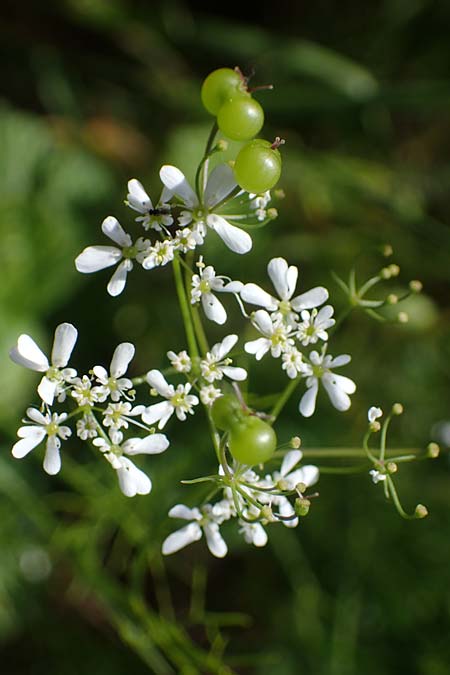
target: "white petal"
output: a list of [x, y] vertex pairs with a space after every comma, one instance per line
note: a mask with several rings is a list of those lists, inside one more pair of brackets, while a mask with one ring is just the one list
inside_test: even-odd
[[[48, 424], [49, 420], [49, 416], [45, 416], [37, 409], [32, 407], [28, 407], [26, 412], [28, 417], [32, 420], [38, 424], [44, 425], [44, 426]], [[27, 429], [30, 427], [22, 427], [22, 429]]]
[[281, 498], [279, 502], [278, 511], [280, 515], [286, 518], [290, 518], [289, 520], [283, 520], [283, 525], [290, 528], [295, 528], [298, 524], [298, 518], [293, 518], [291, 517], [295, 515], [295, 511], [292, 505], [287, 498]]
[[296, 464], [301, 460], [303, 454], [299, 449], [295, 449], [288, 452], [285, 456], [281, 465], [280, 472], [281, 476], [283, 477], [290, 473], [293, 469]]
[[268, 541], [268, 537], [266, 531], [263, 526], [259, 523], [255, 523], [253, 526], [253, 544], [257, 547], [262, 547], [266, 545]]
[[198, 508], [190, 508], [182, 504], [178, 504], [173, 506], [170, 510], [168, 514], [170, 518], [178, 518], [188, 520], [201, 520], [201, 514]]
[[302, 474], [301, 479], [297, 482], [302, 482], [308, 487], [314, 485], [318, 481], [319, 477], [319, 470], [317, 466], [311, 465], [306, 465], [301, 468]]
[[150, 493], [152, 486], [151, 480], [144, 472], [140, 470], [128, 459], [124, 457], [120, 457], [121, 467], [117, 469], [117, 474], [120, 488], [123, 494], [128, 497], [132, 497], [138, 494], [144, 495]]
[[240, 292], [243, 288], [243, 283], [239, 281], [231, 281], [221, 287], [222, 288], [216, 289], [221, 292], [240, 293]]
[[225, 309], [223, 305], [217, 297], [210, 292], [202, 294], [201, 299], [203, 309], [207, 318], [222, 326], [226, 322], [227, 318], [227, 314]]
[[132, 246], [132, 241], [130, 235], [125, 232], [119, 222], [115, 217], [109, 216], [103, 220], [103, 222], [101, 227], [104, 234], [107, 236], [122, 248]]
[[207, 225], [216, 232], [226, 245], [234, 252], [240, 254], [244, 254], [250, 251], [252, 247], [252, 240], [250, 235], [243, 230], [233, 225], [217, 214], [211, 214], [207, 216]]
[[247, 377], [247, 372], [244, 368], [238, 367], [227, 366], [223, 368], [224, 374], [229, 378], [236, 381], [244, 381]]
[[204, 196], [206, 206], [211, 209], [217, 204], [227, 197], [237, 186], [232, 168], [227, 164], [220, 164], [213, 170], [209, 176]]
[[67, 364], [69, 360], [77, 339], [78, 333], [77, 329], [71, 323], [62, 323], [56, 327], [51, 358], [52, 365], [63, 369]]
[[198, 540], [202, 537], [202, 531], [200, 526], [194, 522], [187, 525], [169, 535], [164, 541], [162, 547], [162, 554], [167, 555], [172, 554], [180, 550], [186, 546]]
[[160, 171], [160, 177], [163, 183], [170, 191], [181, 199], [187, 207], [193, 207], [198, 205], [198, 200], [197, 196], [192, 188], [189, 184], [184, 174], [179, 169], [174, 166], [168, 165], [164, 165]]
[[312, 386], [307, 389], [302, 398], [300, 402], [299, 409], [300, 413], [305, 417], [309, 417], [312, 416], [315, 410], [316, 401], [318, 389], [318, 380], [314, 379]]
[[46, 432], [44, 428], [30, 426], [28, 427], [23, 427], [19, 429], [18, 435], [22, 436], [21, 440], [17, 441], [12, 448], [12, 454], [16, 459], [20, 459], [24, 457], [32, 450], [39, 445], [46, 436]]
[[263, 307], [270, 311], [275, 311], [278, 306], [276, 299], [257, 285], [253, 283], [249, 283], [244, 285], [240, 293], [242, 300], [251, 304]]
[[163, 428], [174, 411], [173, 405], [168, 401], [163, 401], [161, 402], [147, 407], [142, 415], [142, 419], [145, 423], [150, 425], [156, 423], [154, 422], [159, 422], [159, 428], [162, 429]]
[[[290, 287], [288, 283], [288, 265], [286, 260], [280, 257], [271, 259], [267, 266], [268, 274], [279, 296], [283, 300], [289, 300], [292, 294], [290, 292]], [[290, 276], [293, 282], [295, 276], [294, 291], [297, 279], [298, 271], [293, 265]]]
[[79, 254], [75, 260], [76, 269], [82, 273], [92, 273], [107, 268], [116, 264], [122, 257], [122, 251], [114, 247], [108, 246], [91, 246], [86, 248]]
[[322, 376], [321, 380], [327, 392], [333, 406], [340, 411], [345, 411], [350, 408], [351, 402], [349, 397], [336, 380], [334, 374], [330, 373], [326, 373]]
[[162, 396], [168, 398], [173, 395], [173, 386], [168, 384], [162, 373], [155, 369], [153, 369], [147, 373], [146, 378], [148, 384], [158, 392]]
[[368, 421], [372, 423], [378, 419], [378, 418], [382, 417], [383, 413], [382, 409], [380, 407], [372, 406], [371, 406], [368, 411]]
[[164, 434], [154, 433], [156, 434], [151, 434], [143, 438], [132, 438], [127, 440], [122, 447], [123, 451], [128, 455], [147, 454], [157, 454], [161, 453], [167, 449], [169, 445], [169, 442], [167, 438]]
[[46, 403], [51, 406], [53, 402], [57, 386], [57, 382], [49, 379], [44, 375], [38, 386], [37, 391], [42, 400]]
[[127, 196], [127, 200], [130, 207], [136, 211], [143, 214], [147, 213], [151, 209], [153, 209], [153, 205], [150, 198], [140, 182], [136, 179], [131, 179], [128, 183], [128, 188], [129, 192]]
[[264, 310], [257, 310], [254, 314], [252, 320], [253, 323], [262, 334], [267, 336], [272, 335], [273, 331], [273, 323], [271, 318], [269, 314]]
[[109, 376], [107, 370], [102, 366], [94, 366], [92, 370], [96, 378], [103, 383], [107, 382]]
[[211, 523], [207, 522], [204, 526], [205, 537], [206, 537], [208, 547], [210, 551], [214, 556], [218, 558], [222, 558], [226, 555], [228, 551], [226, 543], [221, 535], [219, 530], [219, 526], [215, 523]]
[[128, 272], [132, 269], [132, 262], [128, 259], [124, 259], [118, 266], [111, 278], [107, 286], [107, 291], [112, 297], [116, 297], [121, 294], [124, 289], [126, 284], [126, 280]]
[[336, 357], [330, 361], [329, 366], [331, 368], [342, 367], [340, 366], [347, 365], [351, 360], [351, 356], [347, 354], [345, 354], [337, 357]]
[[135, 346], [131, 343], [126, 342], [118, 345], [115, 350], [110, 365], [110, 372], [112, 377], [117, 378], [121, 377], [127, 370], [129, 364], [133, 358], [135, 353]]
[[59, 449], [61, 444], [60, 440], [55, 436], [50, 436], [47, 440], [45, 457], [44, 460], [43, 467], [47, 474], [52, 475], [56, 475], [60, 471], [61, 467], [61, 462]]
[[16, 363], [30, 369], [40, 372], [46, 371], [49, 367], [48, 359], [31, 337], [25, 334], [19, 336], [16, 346], [10, 350], [9, 354], [11, 359]]
[[292, 308], [297, 312], [298, 312], [304, 309], [309, 309], [317, 307], [324, 303], [329, 297], [328, 291], [323, 287], [316, 287], [308, 291], [293, 298], [291, 302]]
[[258, 339], [245, 343], [244, 348], [245, 352], [250, 354], [254, 354], [257, 361], [261, 360], [264, 355], [270, 350], [271, 344], [269, 340], [265, 338], [258, 338]]
[[224, 338], [221, 342], [214, 345], [211, 351], [215, 358], [219, 361], [223, 359], [232, 349], [238, 341], [238, 335], [234, 334], [230, 334]]
[[332, 372], [332, 377], [335, 384], [346, 393], [351, 394], [355, 393], [356, 389], [356, 385], [354, 381], [347, 377], [333, 373]]

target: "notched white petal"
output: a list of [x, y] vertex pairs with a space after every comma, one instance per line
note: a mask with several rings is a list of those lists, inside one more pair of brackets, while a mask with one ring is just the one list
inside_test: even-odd
[[122, 251], [114, 247], [108, 246], [89, 246], [80, 253], [75, 260], [76, 269], [81, 273], [92, 273], [107, 268], [116, 264], [122, 257]]
[[49, 363], [47, 358], [31, 337], [25, 334], [23, 334], [18, 337], [17, 345], [10, 350], [9, 354], [11, 359], [16, 363], [32, 370], [39, 372], [45, 372], [49, 367]]

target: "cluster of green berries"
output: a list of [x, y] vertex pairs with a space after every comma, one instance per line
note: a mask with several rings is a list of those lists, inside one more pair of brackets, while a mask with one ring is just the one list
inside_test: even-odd
[[251, 193], [262, 193], [272, 188], [278, 182], [281, 172], [281, 157], [278, 148], [282, 141], [278, 138], [274, 143], [258, 138], [254, 138], [260, 131], [264, 122], [264, 112], [262, 107], [252, 96], [247, 85], [247, 80], [239, 69], [221, 68], [210, 73], [203, 82], [201, 93], [202, 104], [213, 115], [217, 116], [217, 123], [220, 130], [227, 138], [238, 141], [249, 141], [241, 149], [236, 158], [234, 165], [234, 170], [237, 183], [245, 190]]

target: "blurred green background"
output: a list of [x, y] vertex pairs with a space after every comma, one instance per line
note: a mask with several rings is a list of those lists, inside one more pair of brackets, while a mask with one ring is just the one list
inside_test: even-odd
[[[450, 151], [450, 4], [444, 0], [409, 0], [260, 3], [256, 15], [248, 3], [191, 3], [180, 0], [64, 0], [49, 2], [3, 0], [0, 11], [1, 56], [0, 141], [0, 266], [1, 427], [0, 486], [0, 657], [4, 674], [33, 675], [213, 673], [347, 675], [447, 675], [450, 671], [449, 462], [445, 451], [437, 461], [404, 466], [397, 484], [409, 510], [422, 501], [431, 512], [425, 521], [403, 522], [366, 475], [321, 477], [320, 496], [299, 529], [269, 528], [270, 545], [258, 551], [225, 530], [232, 551], [224, 561], [210, 558], [203, 541], [162, 562], [160, 543], [173, 526], [164, 515], [175, 502], [195, 504], [201, 492], [178, 482], [211, 470], [211, 450], [199, 420], [170, 425], [171, 452], [147, 464], [155, 486], [150, 497], [128, 500], [119, 493], [113, 473], [75, 442], [66, 444], [61, 475], [50, 480], [42, 471], [40, 450], [19, 463], [11, 459], [10, 448], [25, 407], [34, 400], [35, 375], [9, 363], [6, 354], [20, 332], [29, 333], [48, 351], [56, 324], [71, 320], [80, 330], [75, 366], [84, 371], [97, 363], [108, 364], [115, 345], [128, 339], [137, 345], [134, 375], [161, 364], [166, 350], [185, 347], [169, 269], [145, 274], [136, 270], [119, 300], [106, 295], [107, 272], [86, 277], [75, 272], [73, 260], [85, 245], [106, 242], [99, 231], [102, 218], [111, 213], [129, 225], [133, 218], [124, 205], [127, 179], [137, 176], [156, 197], [160, 163], [175, 163], [191, 177], [202, 152], [211, 121], [199, 103], [200, 81], [215, 67], [239, 65], [245, 72], [255, 70], [255, 84], [274, 83], [275, 90], [258, 95], [266, 111], [265, 137], [284, 136], [281, 217], [255, 236], [254, 252], [243, 261], [216, 242], [208, 242], [208, 259], [235, 278], [263, 282], [267, 260], [279, 254], [300, 267], [302, 289], [325, 284], [338, 311], [345, 301], [330, 272], [346, 277], [357, 255], [357, 276], [363, 281], [385, 265], [379, 249], [388, 242], [402, 271], [394, 290], [403, 290], [410, 279], [422, 279], [425, 293], [408, 301], [408, 325], [380, 324], [355, 311], [333, 342], [332, 353], [350, 352], [354, 359], [346, 371], [359, 385], [349, 414], [338, 414], [322, 397], [315, 417], [301, 420], [294, 397], [277, 429], [280, 439], [299, 433], [305, 447], [360, 446], [368, 406], [403, 402], [406, 414], [393, 422], [390, 443], [404, 447], [424, 447], [432, 439], [450, 445], [449, 381], [450, 377]], [[262, 394], [281, 390], [285, 381], [279, 368], [268, 363], [252, 376], [254, 385]], [[229, 330], [241, 331], [239, 316], [232, 315]]]

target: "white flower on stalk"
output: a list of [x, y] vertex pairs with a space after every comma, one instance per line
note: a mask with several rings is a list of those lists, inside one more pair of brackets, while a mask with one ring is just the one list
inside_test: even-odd
[[172, 351], [168, 351], [167, 354], [172, 366], [177, 372], [182, 373], [190, 373], [192, 366], [192, 362], [190, 357], [187, 352], [188, 351], [183, 350], [182, 352], [176, 353]]
[[194, 227], [192, 228], [185, 227], [176, 231], [173, 241], [174, 249], [183, 252], [181, 253], [186, 253], [191, 250], [195, 250], [196, 247], [204, 243], [204, 235], [202, 234], [203, 228]]
[[201, 301], [203, 309], [207, 318], [222, 326], [227, 321], [227, 314], [223, 305], [214, 294], [218, 292], [233, 293], [239, 293], [244, 285], [239, 281], [233, 281], [227, 277], [222, 275], [217, 275], [213, 266], [204, 266], [202, 256], [197, 264], [199, 268], [199, 274], [192, 275], [191, 304], [195, 304]]
[[10, 358], [18, 364], [35, 371], [45, 373], [38, 387], [38, 394], [44, 402], [51, 406], [56, 395], [61, 403], [65, 398], [66, 383], [71, 383], [76, 376], [76, 369], [66, 368], [77, 339], [78, 333], [76, 328], [70, 323], [63, 323], [58, 325], [55, 331], [51, 357], [51, 366], [45, 355], [30, 336], [23, 334], [19, 336], [17, 344], [10, 352]]
[[274, 313], [273, 318], [280, 318], [293, 328], [298, 318], [298, 312], [320, 306], [328, 299], [328, 291], [323, 287], [316, 287], [293, 298], [298, 278], [298, 267], [289, 265], [285, 259], [278, 257], [270, 260], [267, 268], [268, 274], [279, 297], [272, 296], [256, 284], [252, 283], [245, 284], [240, 294], [243, 301], [262, 307], [269, 312]]
[[221, 164], [214, 169], [209, 176], [204, 194], [204, 205], [200, 204], [197, 196], [184, 175], [178, 168], [168, 165], [162, 167], [160, 173], [161, 180], [170, 191], [181, 200], [185, 208], [179, 221], [184, 227], [192, 222], [197, 223], [203, 227], [202, 235], [206, 235], [206, 227], [215, 231], [230, 250], [239, 254], [246, 254], [252, 248], [252, 240], [249, 234], [240, 228], [233, 225], [225, 218], [215, 212], [216, 207], [233, 192], [237, 186], [232, 168], [225, 164]]
[[257, 547], [264, 547], [268, 541], [268, 537], [266, 531], [263, 526], [260, 522], [250, 523], [239, 519], [239, 533], [243, 535], [245, 540], [247, 544], [252, 544]]
[[92, 413], [85, 413], [76, 423], [77, 435], [80, 439], [85, 441], [94, 438], [98, 435], [98, 429], [96, 420]]
[[168, 515], [173, 518], [177, 518], [190, 521], [188, 524], [172, 533], [164, 540], [162, 547], [162, 554], [167, 555], [172, 554], [180, 550], [186, 546], [200, 540], [204, 532], [208, 548], [214, 557], [223, 558], [227, 553], [227, 546], [219, 531], [219, 523], [222, 522], [223, 513], [214, 512], [214, 508], [209, 503], [201, 508], [190, 508], [182, 504], [178, 504], [171, 508]]
[[174, 257], [174, 245], [173, 241], [169, 239], [166, 239], [162, 241], [157, 241], [152, 245], [148, 247], [141, 253], [137, 257], [138, 261], [141, 262], [143, 269], [149, 270], [159, 266], [163, 266], [172, 261]]
[[138, 406], [135, 410], [141, 409], [142, 415], [142, 420], [147, 424], [152, 424], [159, 421], [158, 428], [162, 430], [174, 412], [180, 421], [186, 421], [187, 414], [194, 414], [193, 406], [197, 405], [200, 402], [197, 396], [189, 394], [192, 387], [191, 383], [179, 384], [176, 388], [167, 382], [160, 371], [155, 369], [148, 372], [146, 378], [151, 387], [155, 389], [157, 393], [164, 397], [166, 400], [144, 408], [144, 406]]
[[141, 222], [145, 230], [152, 228], [159, 231], [172, 225], [173, 221], [170, 211], [170, 206], [167, 202], [171, 199], [172, 194], [164, 187], [161, 196], [155, 208], [152, 201], [142, 185], [137, 179], [131, 179], [128, 183], [128, 192], [126, 204], [142, 215], [136, 218], [136, 222]]
[[131, 417], [141, 413], [141, 406], [138, 406], [133, 410], [130, 402], [119, 402], [117, 403], [110, 403], [103, 412], [103, 425], [110, 428], [110, 432], [113, 433], [121, 429], [121, 428], [128, 429], [130, 423], [134, 422]]
[[135, 348], [133, 344], [126, 342], [118, 345], [115, 350], [110, 365], [110, 373], [102, 366], [94, 366], [93, 373], [100, 384], [97, 388], [98, 401], [105, 401], [108, 396], [115, 402], [119, 401], [122, 396], [126, 396], [126, 392], [132, 388], [133, 384], [131, 380], [122, 376], [126, 373], [129, 364], [133, 358], [135, 353]]
[[145, 495], [151, 492], [152, 487], [152, 483], [149, 477], [144, 472], [137, 468], [133, 462], [125, 455], [132, 456], [140, 454], [159, 454], [165, 451], [169, 445], [167, 437], [163, 434], [154, 433], [142, 438], [131, 438], [122, 443], [108, 443], [105, 438], [101, 437], [94, 439], [93, 443], [103, 454], [105, 458], [111, 465], [116, 470], [120, 488], [123, 494], [128, 497], [133, 497], [138, 494]]
[[380, 407], [372, 406], [371, 406], [368, 411], [368, 419], [369, 423], [371, 423], [375, 422], [378, 418], [382, 417], [383, 413], [382, 409]]
[[301, 352], [295, 347], [291, 347], [286, 351], [282, 354], [282, 369], [286, 371], [286, 373], [290, 379], [294, 379], [303, 372], [304, 368], [303, 356]]
[[72, 381], [71, 396], [76, 399], [78, 406], [82, 407], [91, 406], [100, 401], [101, 397], [98, 391], [99, 387], [92, 387], [92, 381], [86, 374], [81, 377], [77, 377]]
[[340, 411], [345, 411], [349, 409], [351, 404], [349, 394], [353, 394], [356, 390], [356, 385], [350, 378], [333, 373], [332, 369], [348, 364], [352, 360], [350, 356], [345, 354], [334, 358], [330, 355], [324, 353], [320, 354], [316, 351], [312, 351], [309, 356], [310, 363], [305, 365], [304, 375], [306, 379], [307, 390], [304, 394], [300, 402], [299, 409], [302, 415], [309, 418], [315, 411], [316, 400], [320, 381], [324, 387], [333, 406]]
[[222, 391], [214, 386], [212, 383], [208, 385], [204, 386], [200, 390], [200, 399], [203, 404], [209, 406], [213, 404], [219, 397], [223, 395]]
[[375, 469], [373, 469], [369, 471], [370, 476], [371, 475], [373, 483], [376, 484], [380, 482], [386, 481], [387, 475]]
[[34, 408], [28, 408], [27, 411], [28, 418], [35, 424], [28, 424], [19, 428], [17, 434], [20, 440], [15, 443], [12, 449], [12, 454], [15, 458], [20, 459], [24, 457], [42, 442], [46, 438], [46, 449], [43, 467], [46, 472], [51, 475], [57, 474], [60, 470], [61, 466], [61, 462], [59, 450], [61, 445], [61, 439], [66, 440], [72, 433], [70, 427], [61, 424], [67, 419], [67, 413], [57, 414], [48, 412], [44, 414]]
[[133, 268], [133, 260], [149, 247], [149, 241], [140, 238], [133, 244], [130, 235], [125, 232], [116, 218], [109, 215], [102, 223], [102, 232], [119, 246], [89, 246], [80, 253], [75, 260], [76, 269], [82, 273], [91, 273], [119, 264], [107, 286], [108, 293], [113, 297], [117, 296], [123, 291], [126, 284], [127, 275]]
[[242, 381], [247, 378], [247, 374], [246, 370], [240, 367], [236, 367], [230, 366], [232, 359], [226, 357], [238, 340], [238, 335], [232, 334], [225, 337], [221, 342], [217, 343], [212, 347], [211, 351], [206, 354], [205, 359], [200, 361], [200, 367], [202, 376], [207, 382], [211, 383], [217, 380], [221, 380], [225, 376], [236, 381]]
[[266, 310], [257, 310], [252, 316], [252, 323], [255, 327], [264, 337], [245, 343], [244, 348], [247, 353], [255, 355], [256, 360], [260, 360], [269, 350], [273, 357], [277, 358], [284, 352], [290, 351], [294, 345], [293, 334], [290, 326], [285, 324], [281, 319], [277, 319], [273, 320]]
[[327, 329], [334, 325], [335, 321], [332, 317], [334, 310], [331, 305], [327, 305], [318, 310], [315, 308], [310, 311], [306, 310], [302, 310], [301, 315], [301, 323], [298, 324], [298, 328], [296, 336], [303, 346], [316, 343], [320, 339], [324, 341], [328, 341], [328, 336]]
[[267, 216], [267, 212], [266, 208], [269, 203], [271, 199], [271, 195], [270, 191], [266, 191], [266, 192], [258, 194], [253, 193], [249, 193], [250, 204], [250, 208], [255, 211], [258, 221], [263, 221]]

